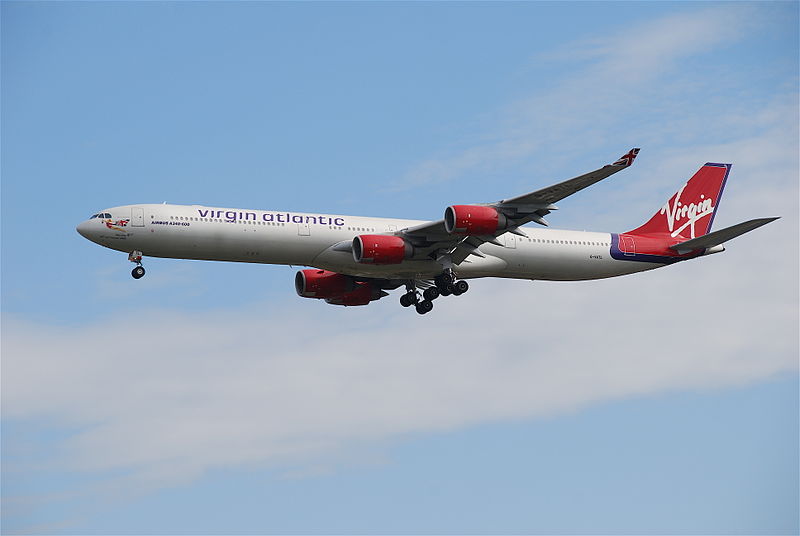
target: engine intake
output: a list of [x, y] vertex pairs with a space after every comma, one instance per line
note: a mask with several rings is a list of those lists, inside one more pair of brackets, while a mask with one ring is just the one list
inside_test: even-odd
[[323, 299], [330, 304], [348, 306], [358, 306], [365, 305], [388, 294], [381, 290], [379, 286], [371, 282], [361, 282], [350, 276], [325, 270], [307, 269], [297, 272], [295, 279], [295, 286], [298, 295], [302, 297]]
[[481, 235], [491, 235], [496, 231], [507, 227], [508, 223], [507, 218], [493, 207], [487, 206], [465, 205], [454, 205], [446, 208], [444, 218], [445, 229], [450, 234]]
[[353, 256], [356, 262], [380, 265], [399, 264], [405, 259], [411, 258], [413, 254], [413, 247], [401, 237], [389, 235], [360, 235], [353, 238], [352, 248]]
[[351, 277], [331, 271], [308, 269], [297, 272], [295, 279], [295, 287], [298, 295], [302, 297], [323, 299], [327, 299], [344, 294], [356, 288], [356, 282]]

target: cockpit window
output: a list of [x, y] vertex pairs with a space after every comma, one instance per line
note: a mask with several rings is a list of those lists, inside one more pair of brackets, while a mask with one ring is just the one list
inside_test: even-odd
[[104, 218], [106, 218], [110, 219], [112, 217], [110, 213], [105, 213], [101, 216]]

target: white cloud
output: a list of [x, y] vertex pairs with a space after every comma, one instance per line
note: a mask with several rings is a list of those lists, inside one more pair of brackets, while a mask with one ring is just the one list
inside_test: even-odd
[[[485, 132], [480, 142], [471, 141], [447, 154], [438, 154], [412, 167], [399, 183], [399, 189], [417, 188], [425, 184], [451, 181], [474, 172], [488, 178], [511, 166], [529, 167], [541, 179], [572, 166], [567, 164], [610, 145], [612, 153], [601, 152], [601, 158], [612, 160], [633, 146], [645, 146], [647, 151], [659, 146], [686, 147], [732, 132], [727, 128], [729, 114], [748, 121], [748, 129], [752, 130], [753, 109], [751, 104], [743, 105], [731, 90], [739, 87], [732, 79], [741, 81], [741, 75], [727, 72], [717, 65], [704, 66], [701, 77], [698, 68], [681, 69], [683, 63], [742, 39], [759, 24], [760, 16], [746, 5], [726, 5], [661, 18], [596, 39], [567, 46], [545, 56], [552, 62], [573, 62], [577, 66], [570, 76], [547, 82], [546, 87], [531, 88], [530, 97], [518, 100], [485, 120], [481, 127]], [[570, 178], [554, 174], [552, 180]]]
[[[724, 45], [741, 38], [741, 32], [752, 29], [757, 12], [745, 5], [727, 6], [686, 12], [664, 17], [629, 28], [624, 31], [589, 41], [575, 43], [546, 55], [556, 61], [590, 59], [594, 61], [588, 70], [591, 76], [611, 80], [619, 80], [626, 84], [637, 84], [659, 76], [676, 68], [680, 60]], [[581, 72], [579, 79], [586, 76], [586, 72]]]
[[136, 478], [163, 486], [217, 467], [310, 460], [344, 448], [422, 432], [441, 431], [490, 421], [551, 415], [603, 401], [680, 389], [715, 388], [761, 380], [796, 368], [797, 283], [786, 285], [797, 265], [753, 266], [744, 248], [717, 263], [713, 258], [617, 280], [575, 284], [477, 281], [467, 296], [438, 301], [435, 313], [422, 318], [396, 305], [393, 298], [362, 309], [339, 309], [306, 300], [227, 313], [138, 313], [84, 328], [62, 329], [6, 318], [3, 327], [3, 416], [25, 419], [45, 417], [79, 430], [63, 444], [68, 467], [84, 471], [128, 470]]

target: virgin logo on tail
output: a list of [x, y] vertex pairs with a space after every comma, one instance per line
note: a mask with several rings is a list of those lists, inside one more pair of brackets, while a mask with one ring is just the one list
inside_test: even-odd
[[[711, 198], [706, 198], [704, 194], [700, 195], [699, 203], [681, 204], [681, 194], [689, 183], [683, 185], [672, 201], [672, 207], [668, 200], [658, 213], [666, 215], [667, 225], [670, 233], [673, 238], [678, 236], [689, 226], [691, 238], [695, 238], [695, 224], [704, 217], [713, 214], [715, 208]], [[676, 229], [675, 225], [685, 218], [687, 220]]]
[[[716, 209], [722, 194], [725, 182], [730, 169], [730, 164], [721, 164], [707, 163], [698, 170], [645, 224], [627, 234], [645, 235], [649, 234], [668, 235], [672, 238], [686, 238], [689, 234], [691, 239], [704, 235], [710, 231]], [[686, 203], [681, 200], [684, 194], [691, 202]]]

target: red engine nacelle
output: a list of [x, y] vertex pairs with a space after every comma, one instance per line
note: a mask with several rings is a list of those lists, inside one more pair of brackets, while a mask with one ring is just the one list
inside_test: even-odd
[[338, 296], [331, 297], [326, 299], [327, 303], [335, 305], [352, 306], [360, 306], [369, 304], [371, 301], [379, 299], [381, 296], [380, 290], [376, 289], [369, 283], [363, 282], [358, 282], [356, 289]]
[[446, 208], [444, 218], [445, 228], [448, 233], [453, 234], [482, 235], [491, 235], [496, 231], [507, 227], [507, 218], [493, 207], [485, 206], [463, 205], [454, 205]]
[[295, 285], [298, 296], [311, 298], [326, 299], [342, 295], [356, 289], [356, 283], [351, 277], [331, 271], [307, 269], [297, 272], [295, 280]]
[[359, 235], [354, 238], [352, 245], [353, 256], [356, 262], [380, 265], [397, 264], [401, 263], [405, 259], [410, 258], [413, 254], [413, 247], [401, 237], [386, 235]]

